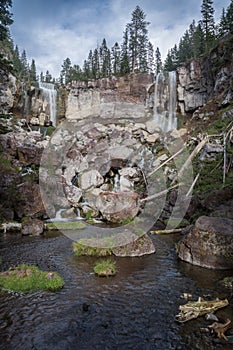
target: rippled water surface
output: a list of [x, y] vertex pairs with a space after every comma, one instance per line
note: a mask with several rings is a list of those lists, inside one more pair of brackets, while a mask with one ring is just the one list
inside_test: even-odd
[[42, 269], [59, 271], [65, 281], [65, 287], [58, 293], [42, 292], [27, 295], [0, 293], [0, 349], [9, 350], [25, 350], [32, 349], [39, 350], [94, 349], [103, 350], [107, 349], [138, 350], [156, 349], [161, 350], [178, 349], [182, 350], [233, 349], [233, 344], [224, 340], [219, 341], [209, 334], [205, 334], [200, 331], [201, 327], [206, 327], [211, 323], [203, 317], [181, 324], [175, 321], [175, 316], [179, 311], [179, 305], [186, 303], [182, 297], [183, 292], [191, 293], [196, 300], [200, 296], [204, 296], [212, 299], [216, 297], [223, 298], [227, 297], [230, 302], [229, 306], [221, 310], [217, 311], [216, 315], [224, 320], [228, 317], [233, 320], [231, 296], [231, 291], [224, 288], [219, 284], [219, 280], [226, 276], [232, 275], [232, 271], [216, 271], [195, 267], [177, 260], [174, 245], [177, 240], [177, 236], [160, 236], [152, 237], [156, 247], [156, 253], [149, 256], [137, 258], [115, 258], [117, 265], [118, 272], [115, 277], [106, 279], [96, 277], [93, 273], [93, 268], [96, 258], [75, 257], [72, 252], [72, 241], [62, 235], [57, 234], [52, 236], [36, 237], [22, 237], [14, 235], [0, 237], [0, 255], [2, 259], [1, 269], [5, 270], [10, 266], [21, 263], [37, 264]]

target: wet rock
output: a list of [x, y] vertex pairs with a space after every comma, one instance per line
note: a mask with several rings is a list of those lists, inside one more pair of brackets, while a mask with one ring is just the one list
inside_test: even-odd
[[73, 185], [66, 185], [64, 189], [65, 189], [65, 191], [66, 197], [70, 205], [72, 205], [74, 207], [78, 207], [79, 205], [79, 201], [82, 195], [82, 190], [79, 188]]
[[193, 264], [196, 265], [209, 268], [225, 269], [233, 268], [233, 220], [223, 218], [200, 216], [196, 222], [193, 228], [178, 244], [178, 255], [180, 259]]
[[31, 219], [33, 220], [24, 221], [22, 224], [21, 231], [22, 235], [33, 235], [37, 236], [42, 234], [44, 230], [44, 224], [42, 220], [36, 219]]
[[126, 245], [113, 248], [113, 253], [115, 256], [122, 257], [130, 257], [141, 256], [149, 254], [153, 254], [155, 252], [155, 248], [153, 243], [151, 239], [148, 235], [144, 235], [134, 240]]

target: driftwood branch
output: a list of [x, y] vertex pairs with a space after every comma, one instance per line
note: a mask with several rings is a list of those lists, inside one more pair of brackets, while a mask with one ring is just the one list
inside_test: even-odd
[[158, 193], [156, 193], [152, 195], [145, 198], [141, 199], [140, 200], [141, 203], [152, 200], [152, 199], [161, 197], [162, 196], [169, 192], [171, 190], [182, 185], [182, 183], [181, 183], [170, 187], [169, 188]]
[[187, 198], [190, 194], [191, 194], [196, 183], [200, 175], [200, 173], [198, 173], [195, 178], [188, 191], [186, 195]]
[[181, 149], [165, 161], [161, 164], [155, 169], [153, 171], [148, 174], [148, 178], [149, 177], [157, 171], [162, 167], [172, 160], [173, 159], [183, 151], [183, 148], [181, 148]]
[[176, 228], [172, 229], [158, 230], [153, 230], [149, 232], [152, 234], [169, 234], [181, 232], [183, 230], [182, 228], [178, 228], [174, 229]]
[[172, 186], [177, 179], [177, 178], [181, 177], [192, 161], [195, 156], [199, 153], [202, 148], [203, 148], [207, 141], [207, 138], [205, 138], [199, 143], [190, 155], [181, 168], [178, 172], [175, 178], [173, 179], [172, 184]]

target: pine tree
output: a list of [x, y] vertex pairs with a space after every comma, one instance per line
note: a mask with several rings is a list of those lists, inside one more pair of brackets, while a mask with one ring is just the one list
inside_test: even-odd
[[92, 68], [92, 74], [94, 79], [96, 79], [100, 78], [100, 65], [99, 52], [97, 48], [94, 51], [93, 55]]
[[147, 57], [148, 65], [148, 69], [149, 73], [153, 73], [155, 70], [154, 52], [154, 50], [153, 46], [151, 42], [149, 42], [148, 47], [148, 59]]
[[51, 74], [50, 74], [48, 70], [47, 69], [45, 76], [45, 82], [48, 83], [52, 83], [53, 79]]
[[155, 53], [155, 72], [157, 75], [160, 71], [161, 73], [162, 68], [162, 64], [161, 55], [159, 48], [157, 46]]
[[30, 81], [32, 82], [36, 82], [37, 81], [36, 68], [35, 61], [33, 58], [32, 60], [29, 72]]
[[12, 0], [1, 0], [0, 5], [0, 39], [1, 41], [7, 39], [8, 37], [8, 26], [12, 24], [13, 23], [12, 14], [11, 12], [10, 14], [9, 8], [12, 7]]
[[29, 79], [29, 67], [27, 59], [26, 51], [24, 50], [23, 49], [20, 59], [21, 63], [20, 76], [23, 81], [28, 81]]
[[233, 34], [233, 0], [231, 0], [231, 2], [226, 11], [226, 29], [227, 33]]
[[215, 37], [215, 28], [214, 13], [213, 0], [203, 0], [201, 8], [202, 18], [201, 23], [202, 27], [205, 37], [205, 45], [206, 51], [213, 46], [214, 41]]
[[111, 51], [111, 62], [113, 73], [113, 75], [118, 76], [120, 73], [120, 48], [118, 43], [116, 42], [112, 48]]
[[71, 64], [71, 60], [68, 58], [66, 58], [63, 62], [62, 68], [60, 76], [62, 81], [62, 84], [66, 84], [65, 85], [69, 83], [70, 81], [70, 76]]
[[131, 63], [130, 61], [131, 67], [131, 72], [138, 71], [144, 72], [148, 70], [147, 54], [149, 41], [148, 36], [148, 30], [147, 28], [150, 23], [145, 20], [146, 16], [142, 9], [137, 5], [134, 11], [133, 10], [131, 22], [126, 26], [128, 26], [129, 40], [129, 52]]
[[100, 76], [102, 77], [106, 77], [110, 76], [111, 70], [111, 65], [110, 52], [108, 48], [107, 47], [106, 39], [104, 38], [102, 43], [100, 47], [99, 53], [100, 61]]
[[126, 26], [126, 29], [123, 35], [123, 42], [121, 48], [120, 66], [120, 71], [121, 75], [125, 75], [130, 73], [130, 66], [129, 51], [128, 47], [129, 43], [128, 34], [128, 26]]

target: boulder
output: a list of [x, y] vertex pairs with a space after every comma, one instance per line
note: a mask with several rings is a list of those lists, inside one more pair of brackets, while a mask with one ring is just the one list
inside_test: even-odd
[[120, 223], [124, 222], [133, 218], [138, 214], [139, 208], [138, 199], [138, 195], [134, 192], [119, 192], [103, 191], [97, 188], [91, 191], [85, 195], [85, 198], [89, 204], [90, 207], [100, 212], [105, 220], [114, 223]]
[[103, 184], [104, 180], [100, 173], [96, 170], [90, 170], [82, 173], [78, 178], [78, 183], [79, 187], [83, 190], [87, 190], [91, 188], [99, 186]]
[[130, 257], [141, 256], [149, 254], [153, 254], [155, 252], [155, 248], [153, 243], [151, 239], [148, 235], [144, 235], [140, 237], [125, 245], [113, 248], [113, 253], [115, 256], [122, 257]]
[[44, 223], [42, 220], [36, 219], [31, 219], [33, 220], [29, 220], [22, 223], [21, 230], [22, 235], [33, 235], [37, 236], [42, 234], [44, 230]]
[[45, 211], [43, 203], [41, 197], [40, 192], [40, 188], [39, 184], [32, 183], [28, 182], [27, 182], [20, 184], [18, 187], [18, 196], [14, 204], [15, 206], [15, 211], [18, 217], [21, 218], [25, 216], [34, 217], [39, 217], [45, 215]]
[[233, 268], [233, 220], [226, 218], [200, 216], [190, 231], [178, 244], [178, 255], [180, 259], [195, 265], [203, 267], [219, 269], [229, 269]]

